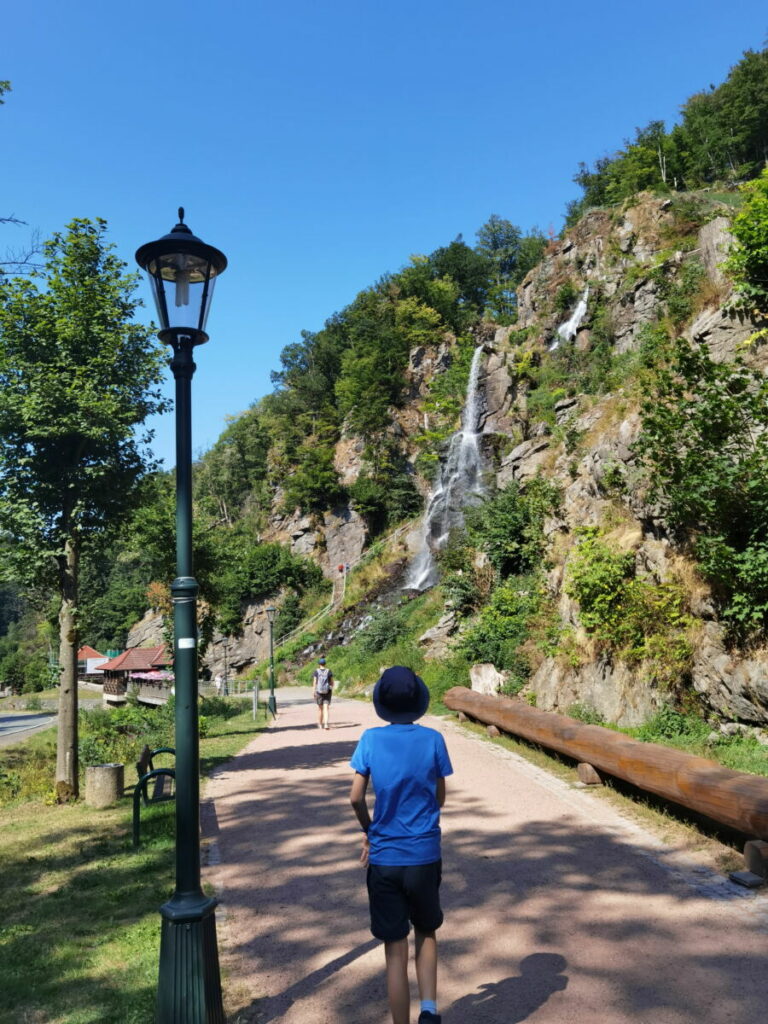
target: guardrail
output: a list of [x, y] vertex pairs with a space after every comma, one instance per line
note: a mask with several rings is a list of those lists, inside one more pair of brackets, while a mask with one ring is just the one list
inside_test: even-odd
[[455, 687], [447, 691], [443, 699], [447, 707], [479, 721], [559, 752], [657, 795], [705, 815], [715, 821], [762, 840], [768, 840], [768, 779], [727, 769], [711, 760], [659, 745], [639, 741], [600, 726], [586, 725], [566, 716], [533, 708], [521, 702], [502, 697], [485, 696], [462, 687]]

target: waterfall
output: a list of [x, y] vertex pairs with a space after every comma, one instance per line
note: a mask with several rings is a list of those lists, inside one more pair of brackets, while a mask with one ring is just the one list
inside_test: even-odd
[[419, 552], [411, 564], [404, 589], [424, 590], [437, 582], [438, 576], [434, 553], [444, 547], [452, 530], [461, 527], [464, 521], [463, 510], [467, 505], [478, 503], [483, 492], [478, 424], [480, 407], [478, 383], [482, 353], [482, 344], [474, 351], [462, 418], [462, 426], [450, 439], [447, 455], [441, 465], [438, 482], [428, 501], [422, 524]]
[[589, 295], [589, 286], [587, 285], [575, 309], [567, 321], [566, 321], [557, 328], [556, 337], [549, 346], [549, 351], [553, 351], [557, 349], [561, 341], [569, 342], [574, 339], [583, 320], [587, 310], [587, 303]]

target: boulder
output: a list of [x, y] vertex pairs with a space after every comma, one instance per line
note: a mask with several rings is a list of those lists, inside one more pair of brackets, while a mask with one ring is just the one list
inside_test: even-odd
[[425, 659], [430, 660], [443, 658], [449, 649], [449, 638], [457, 630], [458, 622], [456, 613], [452, 610], [445, 613], [434, 626], [425, 631], [418, 639], [418, 643], [425, 648]]
[[486, 695], [495, 695], [501, 691], [506, 681], [506, 677], [504, 673], [498, 671], [492, 663], [483, 663], [470, 666], [471, 690]]

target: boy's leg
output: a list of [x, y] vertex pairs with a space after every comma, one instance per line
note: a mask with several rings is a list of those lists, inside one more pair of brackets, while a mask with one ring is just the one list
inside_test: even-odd
[[316, 696], [316, 702], [318, 710], [318, 727], [322, 729], [323, 723], [323, 712], [322, 701]]
[[322, 712], [323, 724], [326, 729], [329, 727], [329, 719], [330, 701], [324, 701], [322, 707]]
[[410, 994], [407, 971], [408, 959], [408, 938], [392, 942], [384, 942], [385, 952], [387, 988], [390, 1008], [393, 1024], [410, 1024]]
[[437, 945], [435, 931], [421, 932], [418, 928], [414, 928], [415, 938], [415, 961], [420, 1000], [436, 1002], [437, 982]]

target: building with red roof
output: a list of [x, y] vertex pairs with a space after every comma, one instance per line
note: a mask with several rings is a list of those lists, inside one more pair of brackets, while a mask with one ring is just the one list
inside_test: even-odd
[[165, 703], [173, 681], [173, 676], [170, 670], [172, 662], [166, 646], [162, 644], [154, 647], [129, 649], [116, 657], [107, 661], [100, 666], [104, 681], [104, 700], [111, 704], [124, 703], [130, 687], [141, 702], [155, 704]]
[[78, 672], [78, 678], [100, 674], [102, 664], [108, 661], [108, 657], [102, 654], [89, 645], [85, 645], [79, 649], [77, 654]]

